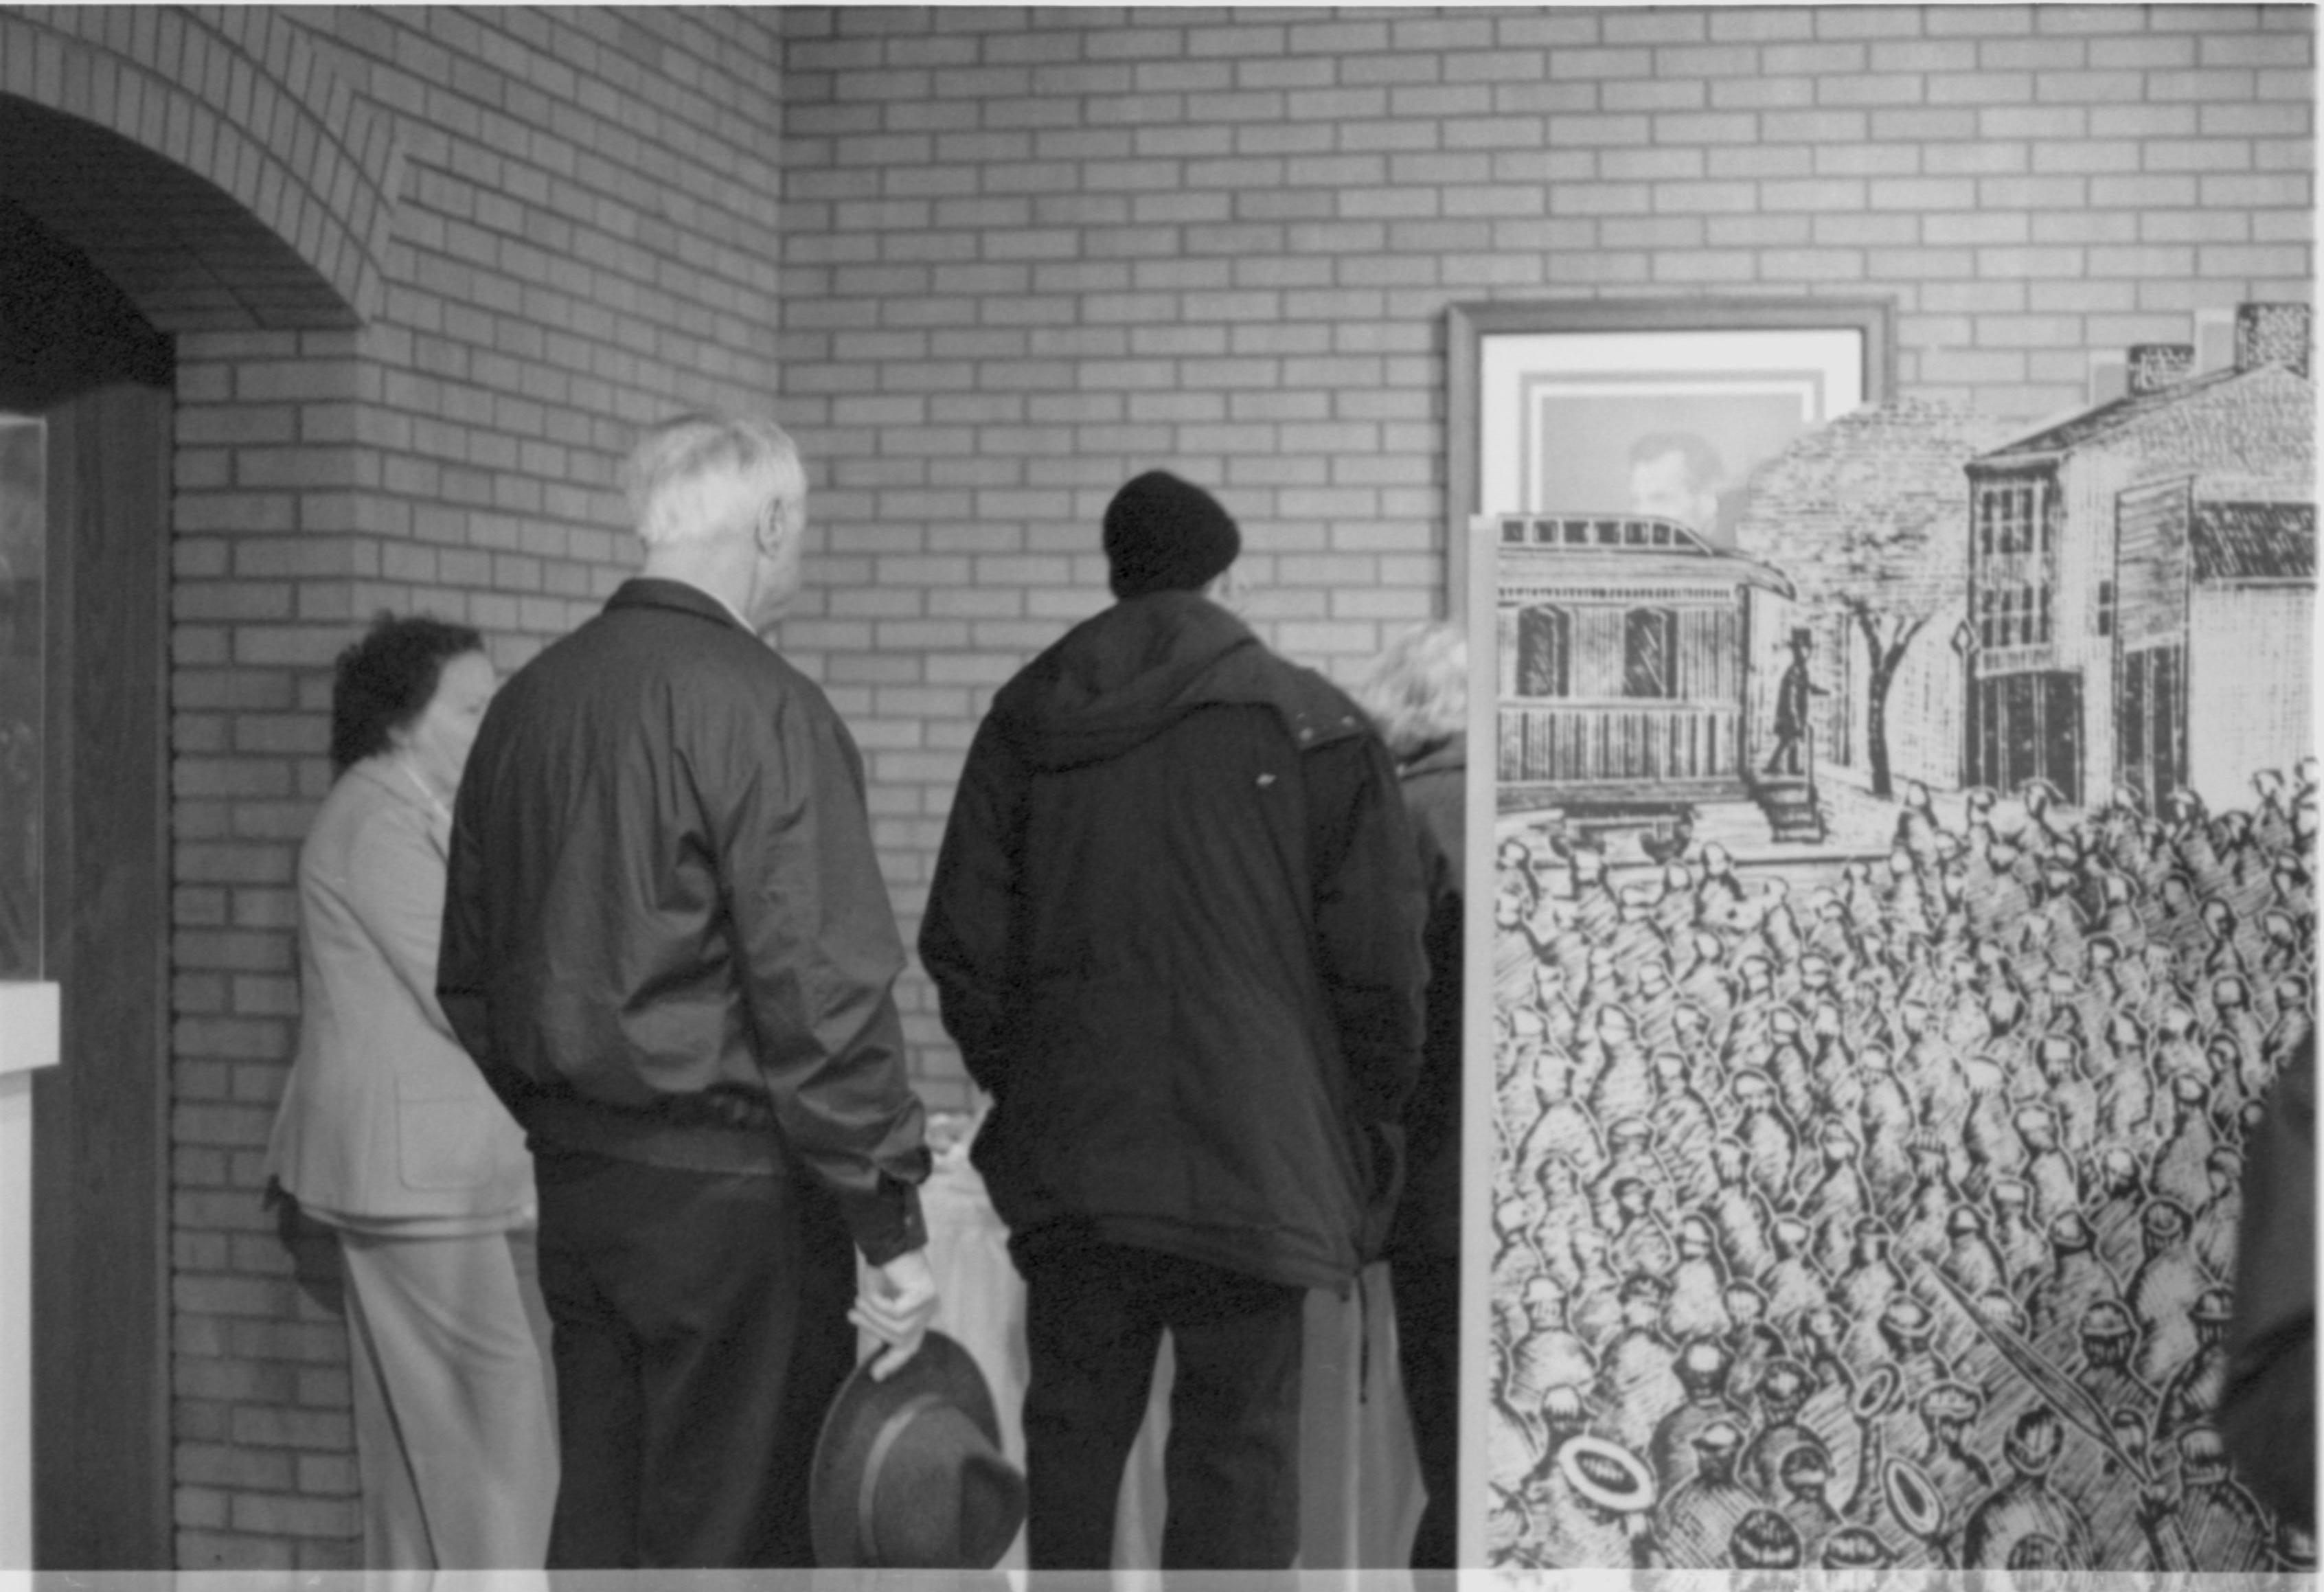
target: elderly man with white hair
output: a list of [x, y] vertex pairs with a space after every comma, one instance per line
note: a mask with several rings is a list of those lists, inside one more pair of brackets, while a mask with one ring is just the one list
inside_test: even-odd
[[484, 717], [456, 806], [438, 984], [445, 1012], [532, 1145], [540, 1198], [540, 1277], [554, 1326], [564, 1475], [549, 1550], [550, 1568], [811, 1566], [807, 1495], [819, 1420], [854, 1359], [851, 1320], [890, 1345], [872, 1374], [888, 1375], [917, 1351], [936, 1302], [917, 1189], [930, 1167], [891, 989], [904, 955], [871, 839], [860, 754], [822, 692], [760, 639], [800, 590], [807, 482], [795, 446], [770, 420], [695, 414], [654, 428], [632, 454], [628, 483], [646, 563], [595, 617], [515, 674]]

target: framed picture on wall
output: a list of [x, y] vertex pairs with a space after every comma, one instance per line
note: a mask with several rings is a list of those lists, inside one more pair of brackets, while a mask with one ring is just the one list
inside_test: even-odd
[[1456, 605], [1465, 598], [1469, 518], [1480, 512], [1653, 513], [1681, 520], [1718, 548], [1732, 547], [1731, 525], [1751, 471], [1800, 435], [1856, 408], [1891, 398], [1895, 307], [1886, 299], [1715, 299], [1463, 303], [1448, 309], [1449, 590]]

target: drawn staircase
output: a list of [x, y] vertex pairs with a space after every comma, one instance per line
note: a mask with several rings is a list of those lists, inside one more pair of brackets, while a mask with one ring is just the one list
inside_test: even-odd
[[1805, 775], [1755, 774], [1751, 781], [1753, 799], [1767, 820], [1772, 838], [1778, 842], [1821, 843], [1826, 833], [1812, 779]]

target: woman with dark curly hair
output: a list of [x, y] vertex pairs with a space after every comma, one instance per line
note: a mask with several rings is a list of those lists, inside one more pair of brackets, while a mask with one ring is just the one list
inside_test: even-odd
[[308, 1216], [335, 1230], [342, 1256], [367, 1568], [537, 1568], [543, 1562], [558, 1474], [547, 1356], [532, 1324], [543, 1319], [524, 1248], [532, 1241], [533, 1174], [521, 1132], [451, 1033], [435, 990], [451, 804], [496, 676], [476, 630], [431, 619], [383, 616], [337, 660], [329, 756], [337, 777], [301, 851], [299, 870], [302, 1009], [300, 1044], [270, 1143], [269, 1170]]

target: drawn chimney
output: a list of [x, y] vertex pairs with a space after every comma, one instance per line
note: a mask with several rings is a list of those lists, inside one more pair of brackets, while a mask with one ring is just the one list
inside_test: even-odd
[[2196, 353], [2193, 344], [2164, 343], [2131, 345], [2127, 352], [2127, 391], [2133, 397], [2153, 393], [2183, 381], [2193, 373]]
[[2239, 372], [2253, 370], [2264, 363], [2279, 363], [2303, 377], [2309, 374], [2310, 308], [2304, 303], [2290, 302], [2273, 303], [2247, 302], [2238, 305], [2236, 325], [2235, 368]]

